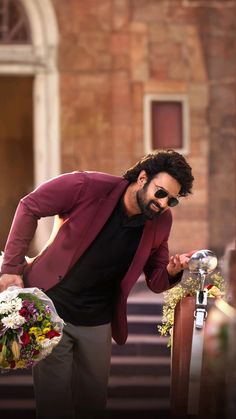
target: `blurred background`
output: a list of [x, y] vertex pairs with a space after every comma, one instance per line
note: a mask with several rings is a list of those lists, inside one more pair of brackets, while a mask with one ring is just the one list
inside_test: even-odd
[[[1, 159], [0, 248], [3, 248], [9, 228], [18, 200], [41, 182], [64, 172], [76, 170], [97, 170], [119, 175], [148, 152], [160, 148], [174, 148], [185, 154], [193, 169], [195, 180], [193, 196], [183, 200], [174, 213], [175, 220], [170, 243], [171, 251], [185, 251], [191, 248], [210, 248], [220, 255], [235, 236], [235, 152], [236, 4], [233, 0], [28, 0], [0, 0], [0, 155]], [[45, 241], [46, 228], [40, 240]]]
[[[145, 154], [159, 148], [173, 148], [185, 155], [193, 169], [195, 180], [193, 195], [182, 200], [177, 209], [173, 209], [174, 221], [170, 242], [170, 253], [207, 248], [214, 250], [219, 258], [225, 253], [225, 248], [234, 248], [235, 232], [235, 167], [236, 15], [236, 0], [0, 0], [0, 192], [0, 251], [4, 245], [18, 201], [40, 183], [61, 173], [76, 170], [94, 170], [120, 175]], [[147, 308], [141, 280], [134, 304], [130, 309], [130, 313], [134, 336], [124, 355], [126, 365], [134, 364], [134, 368], [130, 367], [131, 377], [137, 369], [137, 362], [128, 357], [142, 354], [140, 339], [134, 350], [137, 323], [144, 321], [133, 316], [142, 313], [146, 322], [141, 333], [152, 346], [161, 307], [151, 312], [152, 300]], [[160, 361], [167, 352], [158, 352], [161, 345], [155, 343], [154, 355], [147, 348], [144, 355], [146, 368], [156, 376], [168, 366], [167, 357]], [[50, 221], [41, 224], [31, 252], [35, 253], [49, 237]], [[152, 354], [161, 365], [156, 373], [148, 360]], [[146, 392], [137, 388], [130, 378], [135, 391], [133, 398], [137, 399]], [[118, 375], [120, 354], [116, 353], [113, 366]], [[160, 384], [152, 399], [165, 392]], [[146, 385], [150, 392], [155, 386], [155, 379]], [[154, 333], [153, 339], [147, 331], [152, 322]], [[2, 407], [7, 406], [8, 392], [7, 388]], [[120, 399], [128, 393], [122, 388]], [[22, 397], [28, 398], [26, 390]], [[165, 372], [163, 382], [167, 384]], [[159, 300], [155, 298], [155, 307]]]

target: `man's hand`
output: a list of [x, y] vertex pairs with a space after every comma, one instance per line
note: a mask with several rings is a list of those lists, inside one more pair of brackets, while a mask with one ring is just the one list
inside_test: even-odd
[[0, 292], [4, 291], [5, 290], [10, 286], [17, 286], [23, 288], [24, 286], [24, 284], [21, 276], [20, 275], [6, 274], [2, 274], [0, 278]]
[[176, 254], [175, 256], [171, 256], [169, 263], [167, 266], [167, 270], [170, 276], [174, 276], [178, 274], [179, 272], [188, 267], [188, 263], [190, 258], [192, 255], [192, 254], [196, 252], [196, 250], [194, 250], [180, 255]]

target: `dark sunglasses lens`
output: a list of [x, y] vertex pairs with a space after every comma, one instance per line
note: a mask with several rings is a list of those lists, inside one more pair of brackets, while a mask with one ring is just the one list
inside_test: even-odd
[[171, 207], [173, 207], [179, 204], [179, 202], [177, 198], [171, 197], [173, 198], [169, 198], [168, 202], [168, 206]]
[[155, 194], [155, 197], [158, 198], [164, 198], [168, 196], [168, 195], [167, 191], [166, 191], [162, 189], [158, 189]]

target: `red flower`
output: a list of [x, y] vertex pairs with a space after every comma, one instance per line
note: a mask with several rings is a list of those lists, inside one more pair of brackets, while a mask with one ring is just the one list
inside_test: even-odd
[[10, 368], [13, 369], [14, 369], [16, 364], [15, 361], [11, 361], [10, 364]]
[[23, 333], [20, 338], [22, 343], [24, 344], [22, 345], [26, 345], [30, 343], [30, 336], [27, 332], [23, 332]]
[[54, 330], [50, 330], [46, 335], [47, 338], [51, 339], [56, 336], [60, 336], [60, 332], [59, 334], [58, 332]]
[[208, 284], [206, 288], [209, 290], [214, 286], [212, 284]]
[[28, 315], [29, 314], [27, 309], [23, 307], [19, 310], [19, 313], [21, 316], [26, 318]]

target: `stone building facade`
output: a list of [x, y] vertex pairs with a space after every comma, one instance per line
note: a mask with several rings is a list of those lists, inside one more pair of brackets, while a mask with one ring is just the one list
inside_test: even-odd
[[[210, 248], [221, 254], [226, 245], [235, 238], [235, 125], [236, 53], [235, 49], [236, 33], [236, 0], [30, 0], [18, 0], [24, 10], [30, 33], [28, 43], [33, 47], [21, 56], [13, 42], [4, 43], [0, 43], [0, 79], [10, 75], [14, 79], [20, 75], [33, 78], [32, 99], [34, 126], [32, 131], [33, 147], [31, 158], [34, 163], [34, 175], [30, 175], [25, 192], [41, 181], [60, 173], [75, 170], [97, 170], [119, 175], [146, 153], [145, 136], [145, 98], [151, 95], [162, 95], [186, 98], [188, 105], [187, 123], [189, 127], [187, 159], [192, 166], [195, 178], [193, 195], [181, 201], [181, 205], [173, 211], [174, 223], [170, 240], [170, 252], [181, 252], [189, 249]], [[22, 187], [11, 200], [16, 203], [22, 193]], [[9, 214], [8, 210], [5, 225], [9, 226]], [[12, 147], [8, 144], [8, 152], [3, 155], [9, 155]], [[38, 33], [41, 24], [43, 34]], [[7, 191], [4, 201], [8, 200]], [[172, 145], [166, 142], [166, 148]], [[16, 52], [19, 56], [16, 63]]]

